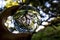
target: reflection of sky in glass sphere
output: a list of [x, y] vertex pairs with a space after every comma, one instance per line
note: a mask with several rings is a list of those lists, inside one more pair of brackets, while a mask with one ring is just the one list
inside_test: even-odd
[[4, 7], [6, 4], [5, 0], [0, 0], [0, 9], [4, 9]]

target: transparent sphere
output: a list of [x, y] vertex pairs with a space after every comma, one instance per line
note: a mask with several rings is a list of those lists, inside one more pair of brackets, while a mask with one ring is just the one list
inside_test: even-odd
[[32, 32], [30, 33], [34, 32], [34, 31], [40, 24], [40, 17], [41, 19], [40, 14], [38, 11], [39, 10], [34, 9], [36, 8], [31, 7], [30, 6], [27, 10], [25, 6], [25, 8], [22, 7], [20, 10], [20, 8], [13, 14], [15, 15], [8, 16], [4, 24], [10, 32], [15, 33], [15, 34], [18, 33], [27, 33]]

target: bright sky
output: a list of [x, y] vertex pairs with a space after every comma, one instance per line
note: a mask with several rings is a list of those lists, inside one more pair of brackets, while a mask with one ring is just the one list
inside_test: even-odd
[[45, 2], [45, 6], [49, 8], [51, 5], [49, 2]]
[[0, 8], [2, 8], [3, 9], [6, 4], [7, 3], [3, 0], [0, 0]]

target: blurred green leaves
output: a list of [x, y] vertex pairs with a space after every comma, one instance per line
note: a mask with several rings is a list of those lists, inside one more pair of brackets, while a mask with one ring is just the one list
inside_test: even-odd
[[56, 25], [58, 26], [55, 26], [56, 29], [53, 28], [53, 26], [49, 26], [37, 33], [33, 34], [32, 39], [30, 40], [60, 40], [60, 23], [58, 24]]

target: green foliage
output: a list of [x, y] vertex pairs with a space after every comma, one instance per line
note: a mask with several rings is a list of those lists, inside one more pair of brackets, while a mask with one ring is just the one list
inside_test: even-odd
[[25, 14], [25, 10], [18, 10], [14, 16], [13, 14], [15, 20], [16, 19], [17, 19], [21, 16]]
[[58, 24], [56, 25], [58, 26], [54, 26], [56, 29], [53, 28], [53, 26], [49, 26], [37, 33], [33, 34], [32, 39], [30, 40], [60, 40], [60, 23]]

